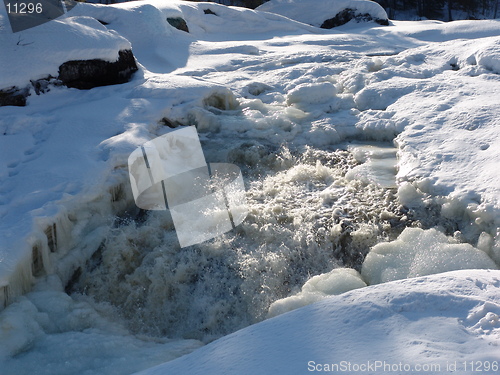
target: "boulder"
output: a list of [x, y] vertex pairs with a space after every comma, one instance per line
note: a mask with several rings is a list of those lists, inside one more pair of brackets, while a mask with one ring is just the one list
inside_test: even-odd
[[183, 18], [179, 17], [168, 17], [167, 20], [168, 23], [175, 28], [182, 31], [189, 32], [189, 30], [186, 22]]
[[80, 89], [90, 89], [94, 87], [125, 83], [129, 81], [132, 75], [138, 68], [133, 54], [131, 50], [120, 50], [118, 61], [112, 62], [108, 62], [100, 59], [68, 61], [60, 65], [58, 78], [65, 86]]
[[270, 0], [257, 8], [258, 11], [263, 11], [275, 13], [316, 27], [326, 28], [330, 28], [342, 25], [354, 19], [359, 22], [366, 21], [374, 21], [382, 25], [389, 25], [388, 17], [384, 8], [374, 1], [362, 0], [324, 0], [320, 1], [316, 0]]
[[26, 106], [26, 99], [30, 94], [29, 87], [22, 88], [16, 87], [12, 87], [0, 90], [0, 106]]

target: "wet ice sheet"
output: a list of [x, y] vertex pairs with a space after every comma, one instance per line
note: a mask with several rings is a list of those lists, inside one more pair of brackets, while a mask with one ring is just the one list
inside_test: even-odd
[[397, 188], [396, 182], [397, 162], [396, 154], [397, 150], [395, 147], [379, 145], [358, 145], [352, 144], [347, 148], [354, 156], [354, 158], [362, 164], [355, 167], [346, 174], [347, 180], [357, 179], [364, 182], [376, 184], [385, 188]]

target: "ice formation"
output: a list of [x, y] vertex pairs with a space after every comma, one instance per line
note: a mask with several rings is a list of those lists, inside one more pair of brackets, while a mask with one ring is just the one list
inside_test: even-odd
[[341, 294], [354, 289], [366, 287], [366, 284], [361, 277], [358, 272], [353, 269], [347, 268], [337, 268], [327, 273], [315, 276], [310, 279], [302, 286], [301, 291], [297, 294], [274, 302], [269, 308], [268, 317], [272, 317], [322, 300], [329, 296]]
[[486, 253], [468, 244], [455, 243], [444, 235], [434, 229], [424, 230], [416, 228], [406, 228], [396, 241], [378, 244], [373, 247], [364, 261], [361, 273], [368, 284], [376, 284], [396, 280], [462, 269], [497, 269], [496, 265]]

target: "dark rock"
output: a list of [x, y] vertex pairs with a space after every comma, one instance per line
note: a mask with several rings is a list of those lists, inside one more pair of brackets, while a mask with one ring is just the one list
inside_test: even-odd
[[117, 61], [111, 63], [100, 59], [86, 60], [78, 60], [65, 62], [59, 68], [59, 74], [58, 78], [62, 83], [68, 87], [83, 89], [89, 89], [96, 87], [124, 83], [129, 81], [133, 73], [138, 70], [133, 54], [131, 50], [123, 50], [119, 52], [119, 57]]
[[133, 73], [138, 70], [135, 60], [131, 50], [119, 51], [119, 59], [115, 62], [111, 63], [100, 59], [88, 60], [69, 61], [62, 64], [59, 68], [59, 77], [57, 78], [50, 76], [36, 80], [30, 80], [31, 84], [23, 88], [15, 87], [11, 87], [0, 90], [0, 106], [26, 106], [27, 98], [30, 94], [32, 87], [37, 95], [50, 91], [50, 87], [63, 85], [70, 87], [81, 89], [89, 89], [94, 87], [117, 84], [128, 82]]
[[163, 118], [159, 120], [159, 124], [163, 125], [164, 126], [168, 126], [170, 128], [175, 128], [179, 126], [181, 124], [172, 121], [165, 117], [163, 117]]
[[169, 17], [168, 19], [167, 17], [167, 22], [172, 26], [177, 29], [182, 31], [189, 32], [189, 30], [186, 22], [183, 18], [179, 17]]
[[320, 27], [325, 29], [329, 29], [343, 25], [354, 19], [358, 22], [363, 22], [374, 21], [378, 24], [388, 26], [389, 23], [388, 19], [373, 18], [369, 13], [361, 14], [355, 12], [357, 11], [347, 8], [339, 12], [335, 17], [325, 20]]
[[208, 9], [204, 9], [204, 14], [209, 14], [217, 16], [217, 14], [210, 9], [206, 8]]
[[26, 99], [30, 94], [29, 87], [22, 88], [14, 87], [4, 89], [0, 90], [0, 106], [26, 106]]
[[375, 22], [380, 25], [385, 26], [389, 26], [389, 20], [387, 19], [381, 19], [377, 18], [376, 20], [375, 18]]

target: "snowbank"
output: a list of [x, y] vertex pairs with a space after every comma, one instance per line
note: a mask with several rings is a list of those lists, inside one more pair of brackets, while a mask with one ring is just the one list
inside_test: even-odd
[[271, 0], [257, 7], [257, 10], [279, 14], [295, 20], [315, 26], [320, 27], [325, 21], [334, 17], [342, 11], [346, 9], [353, 10], [356, 15], [369, 15], [376, 20], [387, 20], [388, 17], [384, 9], [377, 3], [373, 1], [361, 0], [331, 0], [327, 1], [307, 0]]
[[[493, 73], [500, 74], [500, 37], [498, 38], [488, 39], [478, 47], [474, 54], [475, 62], [486, 69], [492, 71]], [[468, 59], [472, 65], [474, 64], [474, 60], [471, 55]]]
[[[355, 290], [265, 321], [222, 338], [190, 354], [165, 364], [137, 373], [143, 375], [183, 374], [198, 375], [235, 374], [242, 375], [285, 373], [290, 375], [306, 373], [310, 371], [336, 371], [333, 366], [344, 364], [347, 373], [388, 373], [382, 366], [395, 366], [395, 372], [412, 373], [425, 366], [425, 374], [443, 374], [450, 364], [464, 365], [465, 361], [498, 361], [498, 348], [496, 343], [500, 338], [500, 328], [498, 323], [500, 315], [500, 271], [460, 271], [437, 275], [393, 282]], [[461, 367], [461, 372], [471, 374], [475, 372]]]
[[[406, 122], [405, 130], [395, 139], [399, 149], [399, 165], [398, 178], [416, 182], [415, 187], [422, 196], [443, 196], [440, 205], [448, 205], [443, 214], [449, 219], [466, 217], [475, 227], [458, 227], [470, 241], [475, 241], [483, 230], [496, 237], [496, 229], [500, 224], [500, 180], [496, 168], [500, 155], [498, 107], [495, 100], [500, 94], [495, 64], [498, 54], [498, 37], [490, 37], [477, 41], [459, 41], [427, 46], [403, 52], [394, 62], [402, 67], [399, 74], [409, 77], [420, 78], [419, 85], [396, 100], [392, 99], [386, 101], [388, 111], [395, 111], [394, 120]], [[383, 82], [375, 82], [370, 88], [376, 92], [388, 92], [387, 99], [394, 91], [389, 88], [397, 82], [395, 77]], [[405, 199], [404, 194], [400, 194], [400, 198]], [[431, 56], [425, 60], [422, 56]]]
[[500, 20], [463, 20], [450, 22], [446, 22], [430, 20], [424, 20], [419, 22], [399, 21], [391, 21], [396, 28], [393, 32], [400, 37], [408, 37], [419, 41], [432, 42], [442, 42], [460, 39], [475, 39], [488, 37], [498, 35], [498, 29], [500, 24]]

